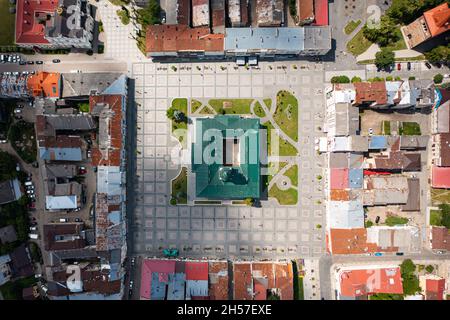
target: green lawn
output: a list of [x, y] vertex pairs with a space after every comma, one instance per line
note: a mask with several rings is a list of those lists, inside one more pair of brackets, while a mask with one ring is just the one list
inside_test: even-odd
[[255, 115], [261, 118], [262, 118], [267, 115], [266, 114], [261, 105], [259, 102], [256, 102], [254, 107], [254, 111]]
[[288, 169], [285, 173], [285, 177], [286, 176], [290, 179], [293, 186], [297, 186], [298, 184], [298, 167], [297, 165], [293, 165], [292, 167]]
[[[209, 105], [219, 114], [225, 113], [226, 114], [250, 114], [250, 106], [254, 99], [209, 99]], [[225, 102], [225, 107], [224, 105]]]
[[272, 99], [268, 98], [264, 99], [263, 101], [268, 109], [270, 110], [272, 103]]
[[22, 295], [22, 293], [23, 289], [29, 287], [33, 285], [37, 282], [37, 279], [33, 276], [29, 277], [20, 279], [13, 282], [9, 282], [0, 287], [0, 291], [2, 294], [5, 300], [23, 300]]
[[287, 190], [283, 191], [279, 189], [275, 184], [269, 191], [269, 197], [276, 198], [280, 205], [295, 205], [297, 202], [298, 195], [297, 190], [291, 188]]
[[177, 205], [178, 204], [186, 204], [187, 202], [187, 168], [183, 167], [180, 173], [172, 182], [172, 199], [175, 199]]
[[402, 225], [407, 223], [408, 221], [408, 219], [406, 218], [391, 215], [386, 218], [385, 223], [389, 226]]
[[393, 44], [386, 47], [389, 49], [393, 51], [402, 50], [407, 49], [407, 46], [405, 42], [399, 26], [398, 26], [396, 30], [399, 35], [399, 40]]
[[430, 225], [437, 226], [439, 226], [443, 225], [441, 223], [442, 216], [440, 210], [430, 210]]
[[15, 14], [9, 13], [10, 4], [9, 0], [0, 0], [0, 17], [2, 24], [0, 34], [0, 46], [11, 46], [15, 45], [15, 34], [14, 36], [15, 28]]
[[203, 104], [199, 101], [195, 99], [192, 99], [191, 102], [191, 113], [195, 113], [202, 105]]
[[289, 92], [284, 90], [277, 93], [277, 106], [273, 116], [274, 120], [278, 125], [285, 133], [285, 134], [291, 138], [295, 141], [298, 141], [298, 101], [296, 97]]
[[363, 32], [363, 28], [361, 28], [361, 29], [347, 44], [347, 50], [352, 54], [356, 56], [361, 54], [365, 52], [372, 44], [371, 42], [364, 37]]
[[431, 194], [432, 202], [433, 204], [450, 203], [450, 190], [441, 189], [437, 189], [431, 188]]
[[31, 163], [36, 161], [37, 149], [36, 143], [35, 132], [33, 123], [29, 123], [24, 121], [19, 121], [11, 126], [8, 134], [8, 138], [10, 141], [12, 146], [21, 158], [27, 163]]
[[[279, 136], [270, 122], [266, 122], [268, 123], [262, 126], [267, 129], [267, 147], [268, 153], [269, 155], [280, 156], [293, 156], [297, 155], [297, 149], [291, 144], [285, 140], [280, 137]], [[278, 137], [279, 145], [279, 150], [272, 150], [272, 135], [276, 135]]]
[[[273, 177], [274, 176], [287, 165], [287, 162], [276, 162], [278, 166], [277, 171], [272, 174], [269, 175], [268, 178], [267, 182], [270, 183], [270, 182]], [[269, 168], [270, 168], [275, 166], [275, 163], [271, 162], [269, 164]]]
[[382, 133], [385, 135], [389, 135], [391, 134], [391, 130], [390, 121], [382, 121]]
[[345, 25], [344, 31], [346, 35], [348, 35], [352, 33], [361, 23], [361, 20], [356, 20], [358, 21], [350, 20], [346, 26]]
[[402, 122], [399, 128], [399, 134], [402, 135], [421, 135], [420, 125], [418, 123], [414, 122]]
[[[184, 131], [177, 132], [177, 133], [173, 135], [179, 140], [183, 147], [184, 148], [186, 148], [187, 132], [187, 122], [181, 121], [183, 122], [177, 122], [173, 120], [172, 121], [172, 133], [176, 130], [180, 129]], [[177, 98], [172, 101], [172, 108], [176, 109], [182, 112], [187, 116], [187, 99], [183, 98]]]

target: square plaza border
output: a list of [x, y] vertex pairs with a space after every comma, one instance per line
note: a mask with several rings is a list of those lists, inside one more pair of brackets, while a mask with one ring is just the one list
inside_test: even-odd
[[[281, 258], [288, 257], [319, 257], [325, 252], [325, 220], [322, 182], [317, 180], [316, 176], [322, 174], [322, 159], [314, 149], [314, 140], [322, 135], [320, 128], [323, 122], [324, 106], [323, 88], [324, 84], [324, 73], [321, 64], [298, 62], [263, 62], [258, 69], [236, 68], [234, 64], [222, 63], [212, 63], [154, 64], [149, 62], [132, 64], [132, 76], [135, 80], [135, 94], [137, 121], [136, 179], [134, 185], [136, 204], [130, 228], [131, 250], [133, 254], [160, 255], [163, 248], [174, 247], [180, 249], [180, 256], [199, 257]], [[274, 97], [279, 90], [290, 90], [299, 100], [299, 137], [300, 153], [297, 159], [299, 170], [299, 200], [297, 206], [281, 206], [272, 201], [264, 202], [261, 208], [242, 206], [173, 206], [169, 205], [170, 195], [170, 181], [179, 174], [180, 166], [172, 163], [170, 151], [175, 139], [170, 135], [170, 124], [165, 114], [173, 98], [261, 98]]]

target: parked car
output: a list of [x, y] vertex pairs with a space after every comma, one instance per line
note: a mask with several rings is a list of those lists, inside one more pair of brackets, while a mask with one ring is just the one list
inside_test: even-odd
[[373, 135], [373, 128], [369, 128], [369, 135]]
[[18, 162], [16, 165], [16, 171], [19, 172], [21, 171], [20, 166], [20, 165]]
[[59, 63], [60, 61], [60, 59], [53, 59], [52, 62], [55, 63]]
[[92, 156], [91, 150], [87, 150], [87, 158], [91, 158], [91, 154]]
[[19, 65], [25, 65], [28, 63], [25, 61], [21, 61], [20, 60]]
[[432, 67], [430, 63], [426, 62], [425, 65], [428, 69], [431, 69]]
[[15, 108], [14, 110], [14, 114], [21, 114], [22, 113], [22, 109], [20, 108]]
[[378, 224], [380, 220], [380, 216], [377, 216], [375, 220], [375, 223]]
[[69, 219], [67, 218], [61, 218], [60, 217], [59, 222], [64, 223], [69, 222]]
[[33, 226], [29, 228], [31, 232], [32, 231], [36, 231], [37, 229], [37, 227], [35, 226]]
[[397, 66], [397, 70], [399, 70], [400, 72], [401, 68], [401, 63], [398, 63]]
[[28, 190], [25, 192], [29, 195], [33, 195], [34, 194], [34, 190]]
[[375, 255], [373, 256], [382, 256], [383, 254], [379, 252], [377, 252], [373, 254]]
[[82, 208], [78, 207], [72, 211], [76, 212], [79, 212], [81, 209]]
[[30, 65], [34, 65], [34, 61], [27, 61], [27, 64]]
[[407, 62], [407, 69], [408, 71], [411, 70], [411, 62]]
[[40, 65], [43, 64], [43, 61], [36, 61], [36, 64]]
[[83, 221], [79, 218], [75, 218], [75, 220], [73, 221], [77, 222], [81, 222]]
[[79, 174], [86, 174], [87, 170], [86, 171], [86, 167], [82, 166], [80, 166], [79, 169]]
[[131, 266], [134, 266], [135, 264], [135, 257], [132, 257], [131, 262]]
[[402, 256], [405, 254], [402, 252], [397, 252], [396, 255], [398, 256]]

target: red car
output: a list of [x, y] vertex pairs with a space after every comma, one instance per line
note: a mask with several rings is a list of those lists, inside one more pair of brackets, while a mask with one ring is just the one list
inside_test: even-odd
[[397, 65], [397, 69], [400, 70], [401, 70], [401, 65], [399, 62]]
[[84, 166], [80, 167], [79, 168], [79, 174], [86, 174], [87, 170], [86, 171], [86, 167], [82, 167]]

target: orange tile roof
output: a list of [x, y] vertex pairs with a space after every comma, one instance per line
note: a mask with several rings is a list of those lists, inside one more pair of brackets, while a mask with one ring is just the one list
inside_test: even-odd
[[348, 190], [342, 190], [336, 189], [330, 191], [330, 199], [333, 201], [349, 201], [350, 198]]
[[234, 280], [234, 291], [233, 300], [252, 300], [253, 296], [249, 293], [253, 290], [252, 285], [251, 264], [249, 263], [234, 263], [233, 282]]
[[111, 140], [109, 149], [107, 151], [107, 155], [105, 156], [104, 152], [97, 147], [92, 147], [92, 164], [95, 166], [120, 166], [121, 160], [122, 138], [122, 95], [97, 95], [95, 96], [90, 96], [89, 102], [90, 104], [90, 111], [92, 112], [96, 104], [101, 103], [108, 104], [113, 113], [113, 117], [109, 123], [109, 136]]
[[329, 235], [330, 241], [330, 251], [334, 254], [360, 254], [372, 252], [372, 253], [377, 251], [377, 245], [374, 243], [367, 243], [367, 230], [364, 228], [357, 228], [355, 229], [330, 229]]
[[355, 83], [353, 84], [355, 88], [356, 92], [356, 96], [355, 101], [356, 104], [366, 103], [370, 103], [374, 102], [378, 105], [382, 105], [387, 103], [387, 93], [385, 83], [383, 80], [378, 82], [369, 83], [367, 82]]
[[34, 75], [30, 75], [27, 79], [27, 87], [31, 95], [34, 97], [40, 96], [52, 98], [58, 98], [60, 95], [60, 85], [61, 75], [58, 73], [39, 72]]
[[229, 300], [228, 293], [229, 293], [228, 288], [229, 284], [228, 283], [229, 279], [228, 270], [228, 264], [225, 260], [220, 262], [209, 262], [209, 298], [212, 300]]
[[363, 269], [355, 270], [345, 270], [340, 272], [339, 276], [341, 296], [352, 297], [367, 296], [367, 295], [379, 293], [398, 294], [403, 294], [403, 289], [400, 268], [396, 266], [396, 268]]
[[293, 300], [293, 269], [291, 263], [284, 263], [286, 264], [279, 263], [275, 263], [275, 288], [278, 288], [280, 291], [280, 300]]
[[190, 28], [188, 25], [153, 25], [148, 27], [146, 34], [146, 49], [147, 53], [165, 52], [192, 51], [219, 52], [224, 50], [224, 34], [211, 34], [208, 27]]
[[449, 3], [445, 2], [440, 5], [432, 9], [427, 11], [423, 14], [430, 32], [433, 37], [450, 30], [450, 9], [448, 4]]

